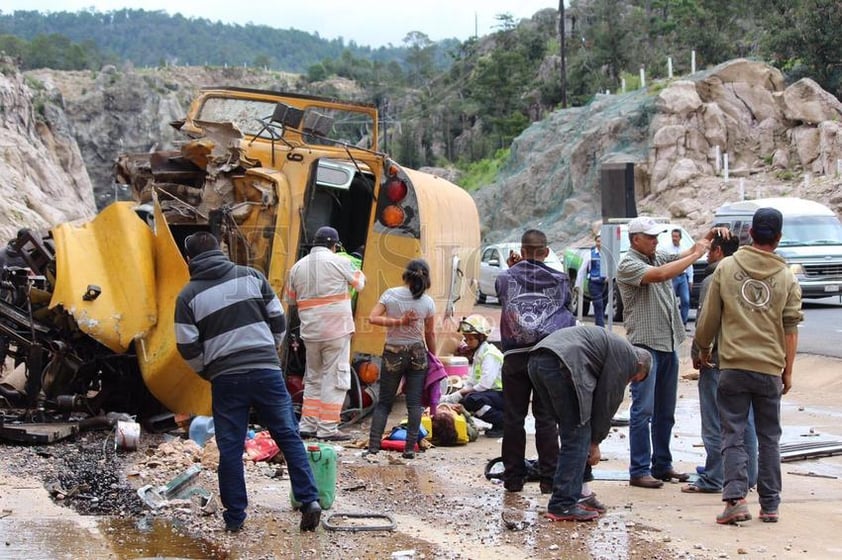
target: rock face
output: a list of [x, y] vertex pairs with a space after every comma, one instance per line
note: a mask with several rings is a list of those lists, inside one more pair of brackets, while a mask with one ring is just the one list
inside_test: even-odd
[[514, 141], [510, 162], [494, 185], [482, 189], [475, 195], [489, 240], [517, 240], [524, 229], [535, 226], [547, 232], [552, 242], [561, 244], [588, 237], [601, 221], [600, 169], [607, 163], [628, 162], [635, 163], [635, 189], [638, 213], [669, 216], [695, 234], [709, 227], [712, 213], [721, 203], [762, 196], [803, 196], [829, 205], [839, 213], [840, 206], [834, 194], [842, 181], [837, 177], [842, 156], [842, 103], [807, 78], [786, 87], [780, 71], [761, 63], [738, 59], [689, 77], [623, 95], [598, 97], [586, 107], [558, 111], [544, 121], [533, 125]]
[[[598, 95], [590, 105], [558, 111], [529, 127], [513, 142], [510, 159], [495, 183], [475, 192], [486, 242], [516, 240], [527, 227], [543, 228], [556, 246], [589, 237], [602, 220], [600, 177], [604, 164], [634, 163], [634, 183], [638, 213], [669, 216], [696, 235], [706, 229], [717, 206], [744, 197], [799, 195], [822, 202], [839, 211], [842, 204], [837, 174], [842, 166], [842, 103], [807, 78], [786, 87], [780, 71], [761, 63], [738, 59], [681, 79], [651, 83], [650, 88], [621, 95]], [[0, 237], [9, 239], [20, 226], [45, 228], [62, 221], [88, 216], [115, 198], [128, 196], [112, 184], [112, 168], [118, 154], [172, 148], [179, 137], [168, 123], [182, 118], [198, 87], [218, 85], [297, 91], [296, 76], [241, 68], [164, 68], [152, 70], [106, 67], [99, 72], [32, 71], [22, 77], [7, 60], [0, 83], [0, 189], [5, 189], [0, 204]], [[330, 84], [330, 91], [349, 99], [360, 99], [361, 92], [350, 83]], [[432, 172], [458, 179], [443, 168]]]
[[0, 58], [0, 141], [0, 244], [13, 237], [19, 228], [48, 229], [55, 224], [91, 216], [95, 213], [92, 188], [81, 153], [71, 132], [72, 128], [64, 114], [47, 105], [39, 105], [37, 111], [33, 105], [33, 94], [21, 75], [8, 59]]

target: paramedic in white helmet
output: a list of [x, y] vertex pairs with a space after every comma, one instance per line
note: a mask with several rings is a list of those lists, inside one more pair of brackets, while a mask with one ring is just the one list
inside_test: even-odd
[[486, 437], [503, 437], [503, 419], [504, 401], [502, 391], [502, 372], [503, 353], [487, 340], [492, 330], [487, 318], [475, 314], [460, 320], [458, 331], [464, 336], [464, 347], [459, 353], [467, 356], [471, 366], [464, 386], [459, 390], [443, 398], [441, 402], [459, 403], [474, 416], [491, 425], [485, 432]]

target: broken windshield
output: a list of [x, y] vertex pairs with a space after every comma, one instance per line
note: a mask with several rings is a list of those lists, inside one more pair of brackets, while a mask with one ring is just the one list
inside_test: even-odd
[[[305, 141], [312, 144], [333, 145], [338, 143], [372, 150], [372, 140], [373, 120], [368, 112], [314, 105], [306, 107], [300, 126]], [[271, 119], [277, 104], [273, 101], [212, 96], [207, 98], [194, 119], [200, 121], [223, 122], [232, 122], [243, 134], [269, 139], [276, 139], [284, 133], [284, 125]]]

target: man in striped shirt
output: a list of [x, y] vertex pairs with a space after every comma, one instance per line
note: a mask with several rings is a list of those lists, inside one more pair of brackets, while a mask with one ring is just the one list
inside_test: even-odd
[[355, 329], [349, 287], [361, 292], [365, 285], [365, 277], [361, 270], [355, 269], [350, 260], [335, 254], [340, 242], [338, 232], [332, 227], [324, 226], [318, 229], [314, 237], [314, 245], [309, 254], [293, 265], [287, 287], [287, 302], [297, 307], [300, 324], [300, 334], [306, 349], [306, 364], [302, 412], [299, 426], [302, 437], [315, 437], [328, 441], [345, 441], [351, 437], [338, 429], [341, 411], [347, 391], [351, 388], [350, 361], [350, 341]]
[[221, 250], [217, 239], [209, 232], [197, 232], [184, 241], [191, 279], [177, 297], [175, 312], [175, 332], [178, 352], [200, 376], [210, 381], [215, 434], [219, 452], [218, 480], [226, 531], [240, 532], [246, 518], [247, 496], [242, 455], [252, 406], [283, 453], [288, 466], [294, 499], [301, 503], [301, 531], [314, 531], [320, 520], [321, 509], [318, 500], [318, 489], [303, 445], [295, 424], [291, 399], [283, 380], [277, 348], [283, 339], [285, 328], [285, 317], [280, 303], [263, 274], [252, 268], [237, 265], [229, 260]]

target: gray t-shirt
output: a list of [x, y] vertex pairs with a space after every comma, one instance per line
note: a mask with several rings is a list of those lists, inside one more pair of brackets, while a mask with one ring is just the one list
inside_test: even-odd
[[405, 286], [387, 289], [381, 296], [378, 302], [386, 306], [386, 317], [397, 318], [414, 309], [418, 319], [407, 325], [392, 327], [387, 327], [386, 343], [403, 345], [421, 342], [425, 342], [424, 331], [424, 319], [435, 315], [435, 305], [433, 299], [425, 294], [418, 299], [414, 299], [409, 289]]

